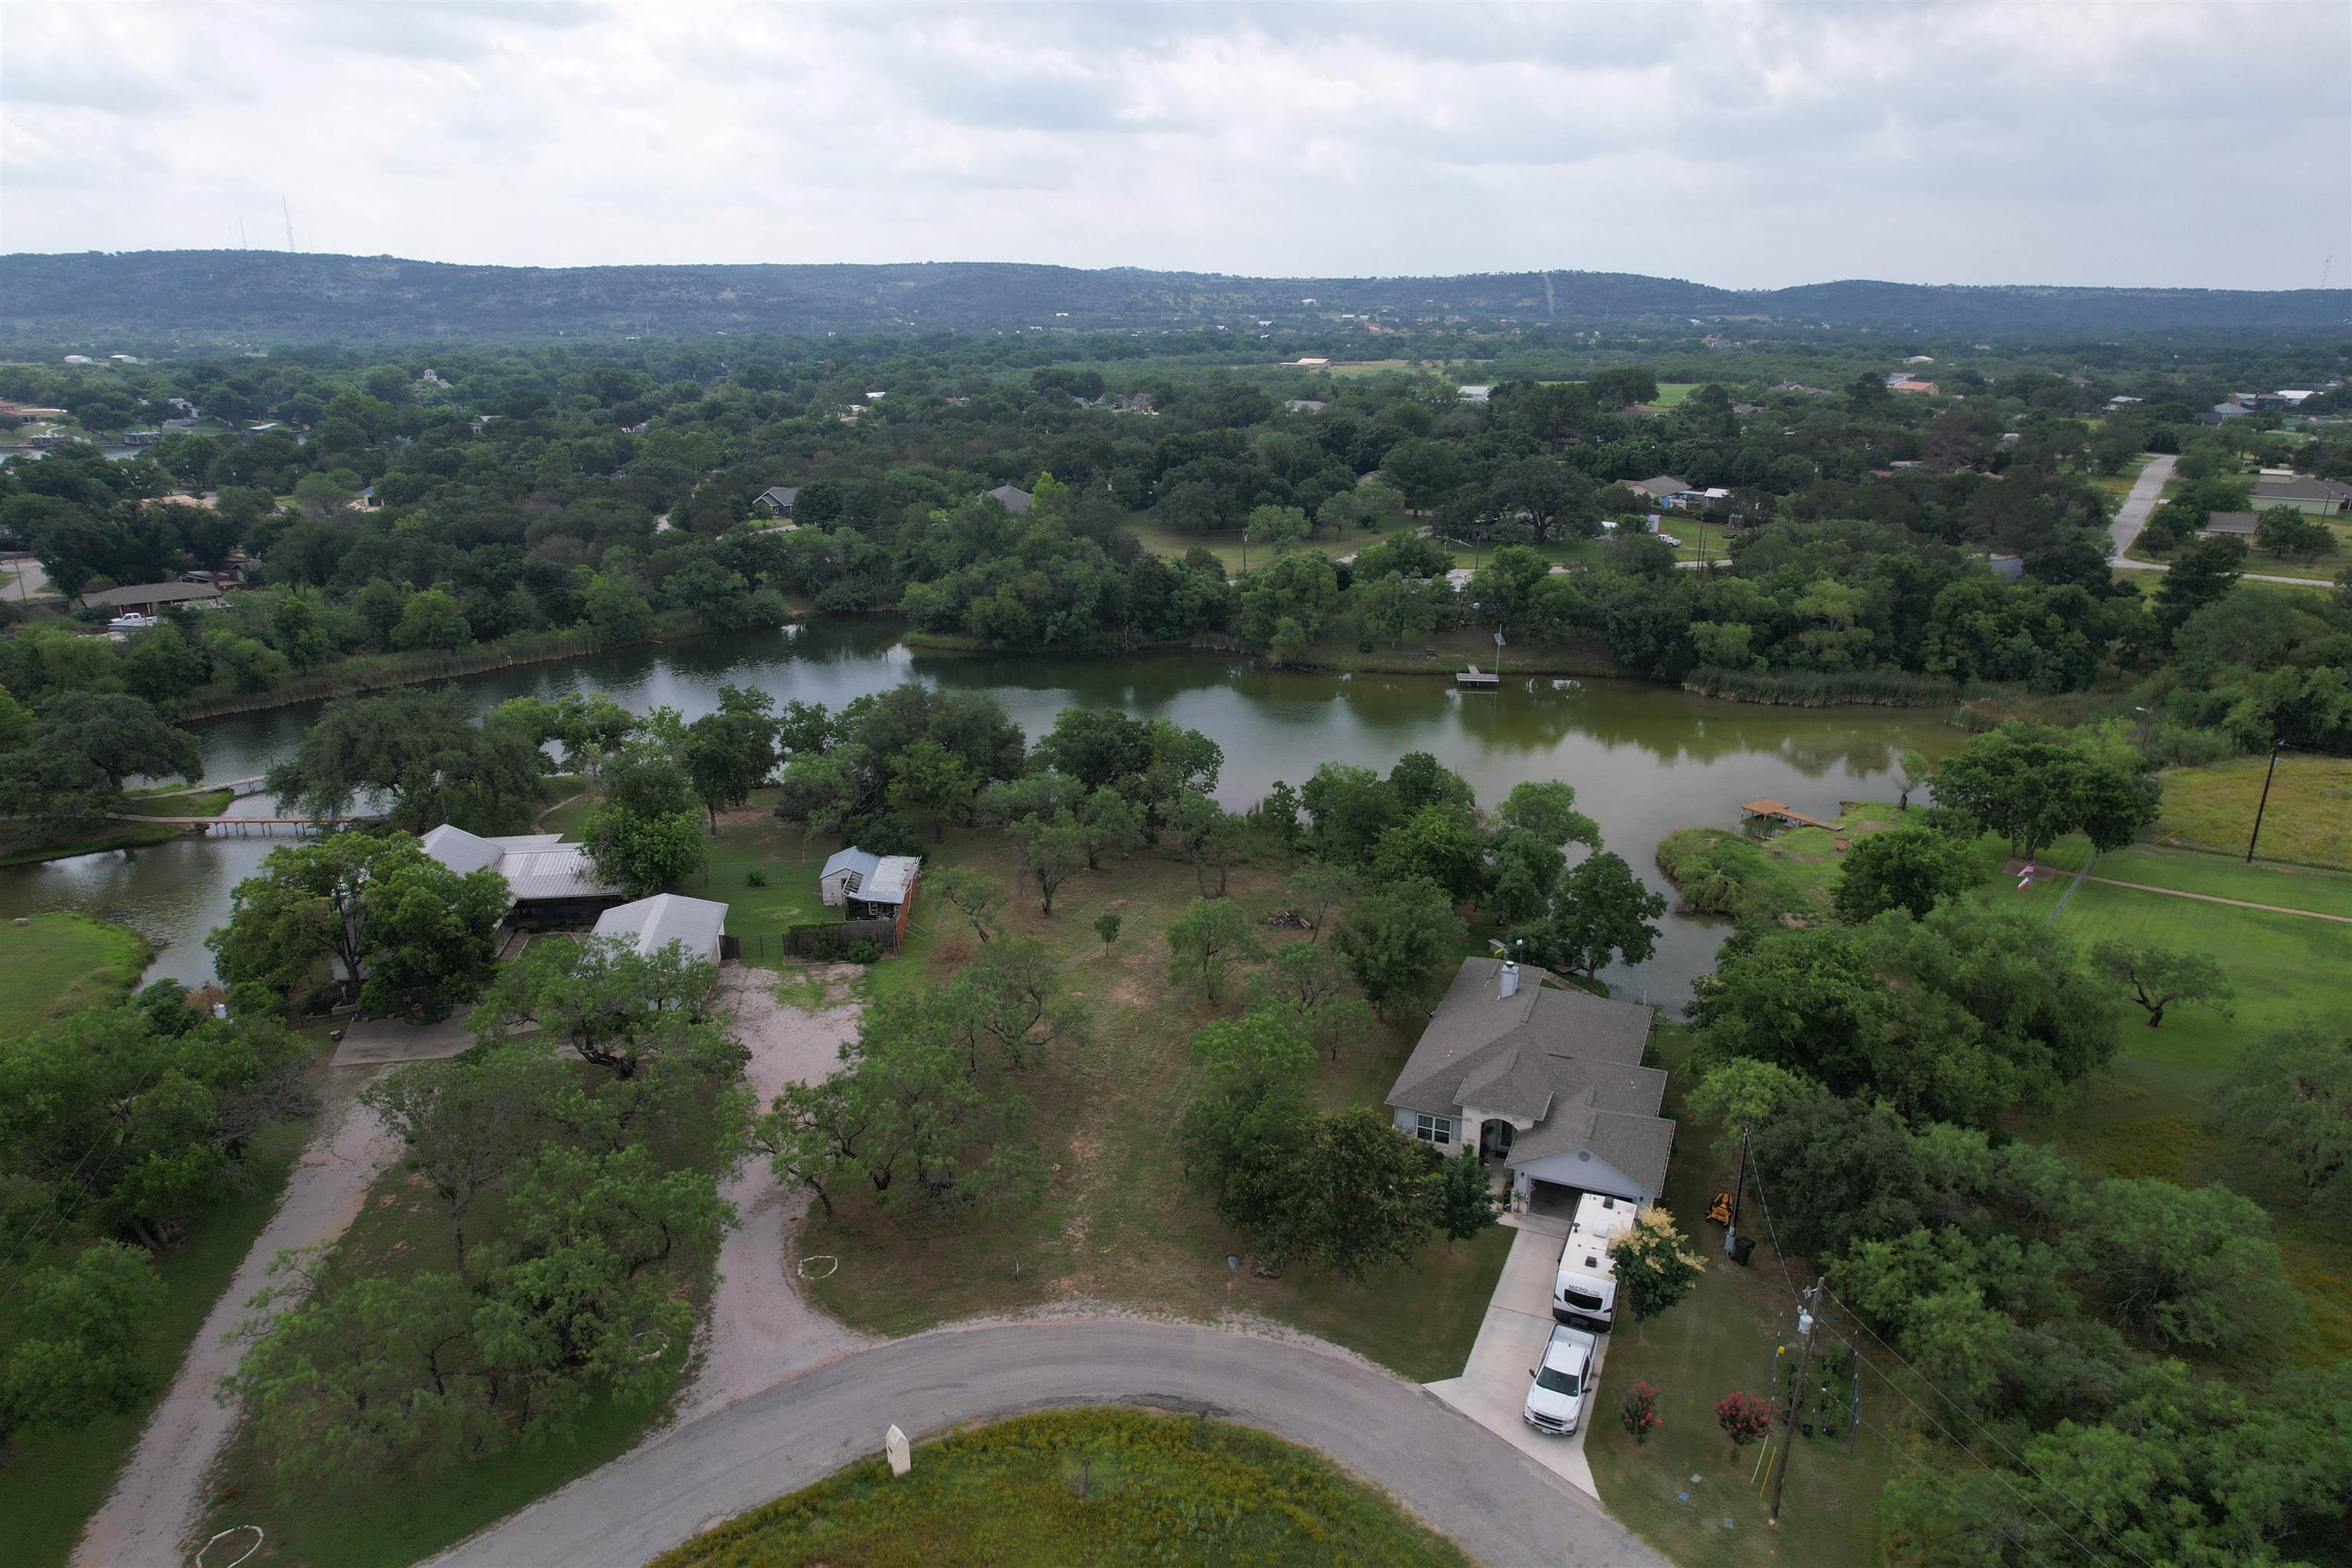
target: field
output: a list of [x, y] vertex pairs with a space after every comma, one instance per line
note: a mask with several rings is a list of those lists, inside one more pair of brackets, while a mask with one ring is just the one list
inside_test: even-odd
[[1036, 1414], [955, 1434], [917, 1449], [909, 1476], [894, 1479], [881, 1458], [868, 1458], [805, 1490], [767, 1504], [656, 1559], [656, 1568], [877, 1568], [882, 1564], [1243, 1563], [1274, 1568], [1293, 1564], [1466, 1565], [1460, 1551], [1409, 1519], [1377, 1491], [1349, 1479], [1312, 1453], [1245, 1427], [1134, 1411], [1094, 1410]]
[[[857, 1194], [839, 1194], [834, 1217], [815, 1214], [802, 1227], [800, 1252], [839, 1256], [841, 1268], [814, 1289], [824, 1306], [848, 1323], [873, 1332], [902, 1335], [961, 1317], [1009, 1312], [1059, 1300], [1097, 1300], [1192, 1317], [1253, 1313], [1331, 1338], [1419, 1382], [1459, 1374], [1508, 1248], [1506, 1231], [1459, 1246], [1436, 1241], [1410, 1266], [1356, 1287], [1297, 1271], [1270, 1281], [1225, 1262], [1243, 1247], [1186, 1187], [1171, 1133], [1192, 1087], [1188, 1038], [1203, 1023], [1241, 1012], [1246, 988], [1236, 981], [1215, 1005], [1171, 992], [1166, 978], [1166, 929], [1196, 893], [1190, 864], [1145, 853], [1066, 886], [1049, 920], [1027, 899], [1011, 914], [1010, 930], [1043, 940], [1061, 963], [1069, 991], [1091, 1011], [1089, 1037], [1015, 1077], [1049, 1167], [1046, 1194], [1036, 1209], [986, 1218], [885, 1215]], [[1317, 1096], [1329, 1107], [1381, 1102], [1414, 1037], [1413, 1021], [1378, 1026], [1368, 1039], [1319, 1068]], [[877, 992], [942, 979], [971, 952], [974, 939], [960, 915], [935, 903], [916, 915], [929, 942], [877, 967], [868, 984]], [[1011, 878], [1011, 850], [998, 839], [951, 830], [942, 858]], [[1255, 917], [1281, 904], [1278, 871], [1245, 866], [1233, 872], [1231, 893]], [[1096, 915], [1118, 911], [1125, 925], [1108, 959], [1092, 928]], [[1298, 933], [1259, 927], [1268, 948]]]
[[134, 985], [152, 953], [149, 942], [135, 931], [75, 913], [55, 912], [28, 916], [23, 923], [0, 926], [0, 1032], [18, 1033], [85, 1006], [119, 998]]
[[[2257, 847], [2263, 859], [2352, 869], [2352, 761], [2281, 752]], [[2162, 774], [2163, 795], [2159, 819], [2150, 837], [2158, 844], [2243, 856], [2270, 761], [2261, 754]]]
[[[1645, 1325], [1623, 1324], [1613, 1332], [1596, 1393], [1586, 1450], [1601, 1499], [1613, 1515], [1685, 1568], [1738, 1568], [1764, 1563], [1802, 1564], [1807, 1568], [1866, 1568], [1878, 1563], [1875, 1497], [1895, 1463], [1879, 1436], [1799, 1441], [1778, 1529], [1769, 1527], [1755, 1473], [1760, 1455], [1754, 1447], [1735, 1453], [1715, 1421], [1714, 1404], [1734, 1389], [1769, 1397], [1780, 1346], [1794, 1342], [1794, 1300], [1790, 1281], [1767, 1242], [1759, 1246], [1749, 1268], [1734, 1267], [1721, 1253], [1722, 1228], [1701, 1219], [1714, 1194], [1730, 1189], [1734, 1165], [1711, 1152], [1717, 1129], [1687, 1119], [1678, 1102], [1685, 1077], [1677, 1072], [1665, 1113], [1682, 1118], [1663, 1204], [1708, 1262], [1694, 1294]], [[1658, 1387], [1661, 1426], [1638, 1446], [1617, 1422], [1624, 1390], [1639, 1380]], [[1874, 1378], [1865, 1377], [1865, 1420], [1885, 1431], [1885, 1414], [1870, 1405]], [[1743, 1214], [1744, 1231], [1763, 1233], [1752, 1201]], [[1661, 1040], [1671, 1058], [1677, 1046], [1675, 1032], [1661, 1028]]]
[[[120, 1468], [128, 1458], [155, 1402], [152, 1397], [122, 1415], [106, 1415], [69, 1433], [32, 1432], [18, 1437], [9, 1463], [0, 1467], [0, 1557], [4, 1568], [63, 1568], [85, 1522], [101, 1505]], [[163, 1291], [142, 1361], [158, 1396], [271, 1215], [303, 1139], [300, 1125], [282, 1124], [265, 1132], [257, 1148], [252, 1188], [206, 1214], [186, 1245], [156, 1259]]]
[[123, 813], [139, 816], [186, 817], [217, 816], [232, 803], [236, 792], [225, 788], [215, 789], [136, 792], [126, 795], [119, 807]]

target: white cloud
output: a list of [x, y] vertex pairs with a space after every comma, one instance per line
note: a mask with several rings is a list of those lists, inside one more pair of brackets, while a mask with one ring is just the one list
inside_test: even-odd
[[11, 8], [0, 77], [0, 244], [16, 250], [169, 248], [281, 240], [281, 189], [304, 248], [508, 263], [998, 259], [1316, 275], [1569, 268], [1664, 273], [1740, 286], [1868, 276], [1919, 280], [2309, 287], [2330, 250], [2352, 257], [2352, 7], [2268, 5], [1286, 6], [314, 5], [225, 8], [124, 4]]

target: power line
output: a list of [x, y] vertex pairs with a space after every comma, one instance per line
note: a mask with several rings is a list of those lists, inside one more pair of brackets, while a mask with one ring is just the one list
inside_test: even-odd
[[[2009, 1448], [1979, 1420], [1899, 1353], [1859, 1315], [1836, 1297], [1822, 1279], [1818, 1284], [1822, 1292], [1903, 1366], [1953, 1408], [1965, 1415], [2000, 1450], [2044, 1489], [2057, 1495], [2109, 1539], [2127, 1551], [2147, 1568], [2155, 1568], [2148, 1559], [2115, 1535], [2114, 1531], [2081, 1504], [2042, 1477], [2022, 1456]], [[1999, 1468], [1983, 1459], [1945, 1424], [1925, 1409], [1911, 1394], [1882, 1372], [1882, 1379], [1932, 1424], [1938, 1433], [2005, 1486], [2021, 1502], [2043, 1513], [2044, 1520], [2072, 1541], [2075, 1539], [2029, 1498]], [[1755, 1180], [1759, 1203], [1765, 1215], [1768, 1232], [1790, 1291], [1802, 1305], [1802, 1294], [1798, 1292], [1789, 1273], [1785, 1252], [1781, 1251], [1765, 1193], [1766, 1185], [1751, 1150], [1748, 1157]]]

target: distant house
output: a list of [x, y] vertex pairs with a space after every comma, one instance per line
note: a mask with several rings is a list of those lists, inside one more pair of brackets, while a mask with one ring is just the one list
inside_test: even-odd
[[561, 833], [484, 837], [445, 823], [424, 835], [420, 844], [429, 856], [462, 876], [486, 868], [497, 870], [509, 883], [511, 920], [518, 925], [531, 930], [578, 928], [620, 901], [620, 889], [600, 879], [583, 845], [563, 843]]
[[1932, 381], [1920, 380], [1907, 376], [1890, 383], [1889, 390], [1900, 394], [1940, 395], [1940, 386]]
[[2024, 564], [2021, 556], [2011, 554], [1993, 553], [1989, 556], [1987, 563], [1989, 569], [1997, 579], [2004, 583], [2014, 584], [2021, 580], [2024, 570]]
[[152, 615], [164, 605], [219, 600], [223, 596], [220, 588], [209, 583], [172, 582], [131, 584], [82, 594], [81, 602], [87, 606], [110, 608], [120, 612]]
[[721, 936], [729, 905], [720, 902], [666, 893], [609, 908], [599, 916], [593, 930], [595, 937], [628, 941], [638, 953], [650, 956], [674, 942], [679, 943], [690, 959], [715, 963], [721, 958]]
[[1328, 357], [1303, 357], [1293, 362], [1287, 362], [1291, 365], [1296, 367], [1315, 368], [1328, 368], [1331, 362]]
[[1934, 363], [1932, 355], [1917, 354], [1906, 357], [1903, 363], [1907, 365]]
[[1690, 490], [1687, 482], [1671, 475], [1659, 475], [1637, 481], [1625, 481], [1626, 488], [1646, 496], [1654, 501], [1663, 503], [1672, 497]]
[[840, 907], [852, 918], [875, 914], [894, 915], [910, 898], [920, 873], [921, 858], [908, 856], [880, 856], [850, 846], [835, 853], [825, 861], [820, 876], [820, 900], [826, 907]]
[[1492, 386], [1486, 384], [1466, 384], [1458, 388], [1457, 396], [1459, 400], [1475, 404], [1486, 404], [1491, 399]]
[[754, 498], [752, 505], [778, 518], [791, 519], [798, 492], [797, 487], [770, 487]]
[[68, 364], [82, 365], [88, 365], [96, 363], [91, 356], [80, 354], [68, 354], [63, 356], [62, 363]]
[[1006, 484], [986, 491], [986, 495], [999, 500], [1008, 510], [1017, 514], [1026, 514], [1034, 503], [1032, 493], [1011, 484]]
[[1327, 401], [1309, 399], [1291, 399], [1285, 402], [1284, 407], [1286, 412], [1295, 413], [1318, 414], [1327, 410], [1329, 405]]
[[1783, 381], [1773, 385], [1770, 390], [1774, 392], [1808, 396], [1824, 396], [1832, 395], [1832, 389], [1816, 387], [1794, 381]]
[[2296, 476], [2287, 479], [2259, 478], [2252, 489], [2252, 501], [2258, 510], [2282, 505], [2314, 516], [2352, 511], [2352, 488], [2337, 482], [2305, 476]]
[[382, 508], [383, 500], [373, 484], [362, 488], [351, 505], [354, 510], [375, 510]]
[[1575, 1192], [1601, 1193], [1647, 1205], [1663, 1191], [1675, 1131], [1675, 1121], [1658, 1116], [1668, 1075], [1640, 1065], [1653, 1020], [1649, 1007], [1546, 984], [1551, 977], [1542, 969], [1489, 958], [1465, 958], [1387, 1098], [1397, 1129], [1446, 1153], [1474, 1153], [1510, 1170], [1515, 1194], [1544, 1202]]
[[2205, 525], [2200, 531], [2204, 537], [2230, 537], [2250, 539], [2256, 533], [2259, 524], [2259, 514], [2249, 511], [2244, 512], [2214, 510], [2208, 513]]
[[2196, 423], [2207, 426], [2218, 426], [2229, 418], [2250, 416], [2255, 411], [2236, 400], [2227, 400], [2194, 416]]

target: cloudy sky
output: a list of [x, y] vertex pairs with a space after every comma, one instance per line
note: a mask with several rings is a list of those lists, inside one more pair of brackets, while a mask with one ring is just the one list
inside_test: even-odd
[[1922, 282], [2314, 287], [2331, 251], [2336, 285], [2352, 282], [2352, 5], [2320, 3], [1780, 5], [915, 5], [5, 4], [0, 5], [0, 249], [215, 247], [283, 245], [282, 191], [300, 248], [488, 263], [1011, 260], [1300, 275], [1437, 273], [1547, 268], [1632, 270], [1752, 287], [1862, 276]]

